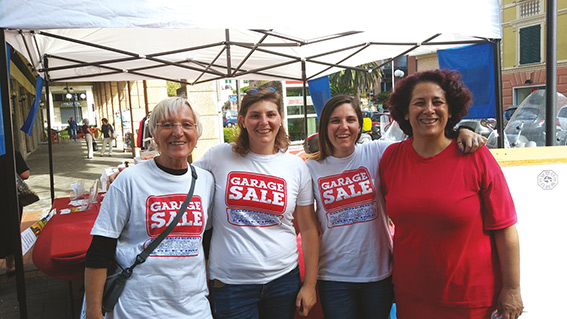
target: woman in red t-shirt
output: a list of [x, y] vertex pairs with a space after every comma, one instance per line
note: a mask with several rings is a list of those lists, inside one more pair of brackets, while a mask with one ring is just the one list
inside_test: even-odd
[[381, 185], [386, 201], [386, 210], [396, 226], [394, 238], [393, 281], [399, 318], [471, 318], [488, 319], [495, 310], [505, 319], [516, 319], [522, 312], [523, 307], [520, 291], [518, 234], [515, 225], [517, 218], [513, 202], [504, 176], [497, 162], [485, 146], [472, 154], [462, 154], [456, 146], [455, 126], [467, 112], [473, 96], [464, 85], [457, 71], [435, 70], [417, 73], [398, 82], [389, 102], [391, 114], [409, 138], [403, 142], [394, 144], [385, 151], [380, 164]]

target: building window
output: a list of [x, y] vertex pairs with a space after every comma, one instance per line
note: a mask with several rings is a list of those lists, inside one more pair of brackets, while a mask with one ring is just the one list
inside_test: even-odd
[[520, 53], [519, 61], [520, 65], [533, 63], [537, 63], [541, 62], [541, 25], [533, 25], [535, 26], [526, 27], [519, 29], [519, 55]]
[[538, 0], [534, 0], [530, 1], [525, 1], [519, 4], [519, 14], [520, 18], [523, 18], [532, 16], [540, 14], [540, 1]]

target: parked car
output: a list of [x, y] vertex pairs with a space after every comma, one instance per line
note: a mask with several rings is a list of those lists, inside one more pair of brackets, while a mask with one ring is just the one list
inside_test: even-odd
[[224, 112], [223, 117], [223, 127], [233, 127], [237, 122], [238, 115], [237, 111], [233, 110], [228, 110]]
[[366, 110], [367, 111], [362, 111], [363, 118], [371, 118], [375, 115], [374, 114], [378, 113], [378, 111]]
[[558, 111], [557, 116], [559, 123], [560, 126], [562, 130], [566, 130], [567, 132], [567, 106], [564, 106]]
[[372, 123], [372, 130], [373, 139], [379, 139], [381, 135], [383, 135], [387, 128], [391, 123], [392, 121], [390, 114], [385, 112], [381, 113], [380, 112], [376, 112], [372, 117], [371, 119]]

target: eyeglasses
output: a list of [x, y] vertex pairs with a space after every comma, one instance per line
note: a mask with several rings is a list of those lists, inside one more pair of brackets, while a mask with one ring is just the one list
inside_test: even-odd
[[251, 95], [258, 93], [261, 89], [262, 90], [266, 89], [273, 93], [274, 92], [277, 90], [275, 87], [259, 87], [261, 88], [256, 88], [247, 90], [246, 93], [246, 94]]
[[156, 124], [165, 130], [173, 130], [175, 126], [181, 126], [184, 131], [191, 131], [195, 129], [195, 124], [188, 122], [182, 122], [184, 123], [176, 122], [162, 122]]

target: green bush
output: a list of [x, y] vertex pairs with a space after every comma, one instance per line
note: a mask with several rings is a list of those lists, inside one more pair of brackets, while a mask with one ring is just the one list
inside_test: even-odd
[[224, 138], [225, 143], [230, 143], [235, 141], [240, 132], [240, 131], [237, 125], [234, 126], [229, 128], [227, 127], [223, 128], [223, 132]]

